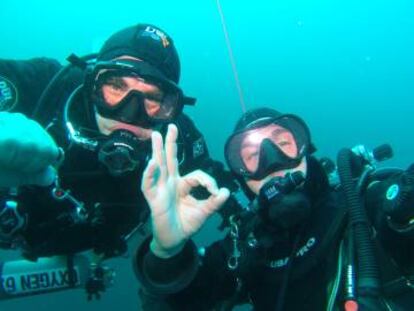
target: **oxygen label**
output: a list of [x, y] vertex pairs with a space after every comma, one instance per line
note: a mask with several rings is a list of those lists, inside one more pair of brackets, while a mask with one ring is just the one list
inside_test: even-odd
[[17, 89], [11, 81], [2, 76], [0, 76], [0, 111], [9, 111], [13, 109], [17, 103], [18, 97]]
[[[1, 283], [4, 293], [11, 295], [19, 295], [32, 294], [38, 292], [51, 291], [71, 287], [71, 284], [68, 269], [52, 269], [50, 270], [38, 271], [30, 273], [9, 274], [11, 275], [3, 274], [1, 278]], [[80, 285], [79, 271], [77, 267], [74, 267], [73, 272], [73, 286], [76, 286]]]

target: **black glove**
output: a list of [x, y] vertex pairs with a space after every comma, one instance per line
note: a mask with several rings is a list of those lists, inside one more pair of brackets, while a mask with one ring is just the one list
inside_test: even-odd
[[407, 170], [392, 181], [386, 192], [386, 199], [384, 207], [384, 211], [388, 217], [390, 223], [401, 229], [409, 227], [414, 224], [414, 163]]

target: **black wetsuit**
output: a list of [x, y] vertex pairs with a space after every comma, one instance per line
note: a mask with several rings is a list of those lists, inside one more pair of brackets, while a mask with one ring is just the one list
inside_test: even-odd
[[[88, 249], [94, 249], [108, 257], [114, 256], [124, 252], [126, 248], [125, 238], [141, 223], [147, 219], [149, 209], [140, 189], [141, 176], [143, 168], [121, 177], [112, 177], [99, 161], [97, 154], [74, 144], [69, 147], [67, 135], [62, 123], [62, 113], [65, 103], [75, 88], [83, 82], [84, 72], [80, 67], [74, 66], [53, 83], [53, 87], [46, 97], [42, 98], [42, 104], [39, 109], [38, 103], [43, 93], [63, 66], [53, 59], [40, 58], [24, 61], [0, 60], [0, 87], [4, 87], [0, 97], [1, 111], [20, 112], [38, 121], [47, 128], [59, 146], [65, 148], [65, 159], [59, 170], [60, 187], [71, 194], [77, 201], [82, 202], [87, 216], [82, 220], [77, 219], [73, 204], [68, 200], [57, 201], [51, 194], [52, 187], [27, 186], [20, 187], [17, 199], [19, 211], [26, 220], [26, 226], [9, 242], [3, 240], [1, 244], [5, 248], [15, 246], [21, 247], [28, 258], [73, 253]], [[175, 122], [178, 126], [184, 161], [179, 165], [182, 174], [197, 169], [202, 169], [216, 175], [219, 181], [221, 176], [230, 182], [220, 163], [211, 160], [203, 137], [188, 117], [182, 113]], [[90, 110], [91, 106], [81, 98], [71, 114], [79, 128], [97, 132], [96, 124]], [[2, 197], [7, 195], [5, 190]]]
[[[347, 232], [347, 210], [342, 189], [330, 187], [319, 163], [311, 157], [308, 162], [308, 176], [303, 190], [310, 199], [312, 211], [310, 216], [304, 225], [295, 229], [289, 234], [281, 232], [269, 232], [269, 236], [274, 239], [265, 246], [253, 248], [248, 246], [247, 241], [240, 241], [240, 251], [239, 266], [234, 270], [228, 268], [228, 259], [234, 252], [232, 240], [230, 235], [206, 248], [205, 253], [198, 251], [193, 243], [189, 241], [182, 252], [169, 259], [158, 258], [149, 251], [149, 239], [138, 248], [135, 264], [136, 271], [142, 287], [142, 310], [231, 310], [232, 306], [249, 303], [257, 310], [263, 311], [274, 310], [279, 302], [284, 310], [327, 310], [328, 303], [338, 272], [338, 262], [340, 256], [343, 270], [346, 265], [346, 243], [341, 247]], [[413, 274], [414, 260], [413, 241], [411, 236], [401, 235], [384, 226], [384, 216], [382, 202], [386, 199], [384, 194], [389, 185], [390, 181], [384, 181], [367, 190], [365, 197], [373, 225], [376, 229], [378, 243], [383, 254], [379, 255], [383, 285], [381, 299], [360, 298], [360, 310], [387, 310], [386, 304], [392, 310], [411, 310], [414, 302], [414, 290], [401, 281], [401, 287], [392, 292], [389, 285], [403, 275], [407, 278]], [[337, 294], [334, 298], [334, 310], [343, 310], [344, 284], [341, 277]], [[392, 271], [398, 266], [399, 272]]]

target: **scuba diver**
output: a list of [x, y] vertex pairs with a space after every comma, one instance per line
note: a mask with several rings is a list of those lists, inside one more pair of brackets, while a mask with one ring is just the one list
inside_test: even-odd
[[[164, 132], [168, 123], [173, 122], [179, 130], [178, 147], [179, 170], [184, 173], [201, 168], [221, 176], [234, 186], [231, 175], [223, 170], [223, 165], [210, 159], [204, 139], [188, 116], [182, 113], [184, 105], [194, 105], [196, 99], [186, 96], [178, 85], [180, 77], [180, 60], [172, 39], [161, 29], [151, 24], [139, 24], [118, 31], [107, 40], [97, 55], [81, 57], [70, 55], [67, 67], [52, 59], [41, 58], [24, 61], [0, 60], [0, 188], [1, 192], [0, 221], [0, 246], [4, 249], [20, 249], [25, 258], [32, 261], [49, 256], [70, 255], [92, 249], [100, 261], [126, 253], [128, 239], [136, 232], [143, 231], [150, 211], [140, 189], [142, 172], [151, 154], [151, 134], [153, 130]], [[2, 292], [13, 294], [16, 287], [6, 288], [7, 263], [1, 268]], [[73, 259], [67, 259], [67, 271], [73, 271]], [[33, 267], [28, 261], [25, 266]], [[94, 284], [95, 289], [103, 286]]]
[[[153, 133], [152, 141], [154, 153], [143, 175], [142, 189], [150, 207], [154, 234], [138, 246], [134, 263], [141, 286], [142, 310], [232, 310], [234, 306], [249, 304], [256, 310], [411, 310], [414, 300], [413, 285], [414, 251], [414, 165], [406, 169], [376, 169], [376, 162], [389, 158], [393, 152], [387, 144], [371, 152], [361, 146], [350, 149], [344, 148], [338, 154], [337, 163], [324, 157], [321, 162], [312, 155], [315, 150], [308, 127], [302, 119], [292, 114], [284, 114], [269, 108], [257, 108], [247, 112], [242, 116], [225, 145], [225, 156], [228, 166], [236, 176], [250, 203], [230, 216], [228, 232], [224, 238], [205, 248], [197, 248], [191, 239], [210, 215], [217, 211], [229, 195], [229, 190], [219, 187], [211, 176], [200, 171], [181, 176], [177, 170], [176, 146], [177, 128], [171, 124], [164, 143], [160, 134]], [[191, 188], [202, 184], [210, 193], [208, 200], [199, 200], [191, 196]]]

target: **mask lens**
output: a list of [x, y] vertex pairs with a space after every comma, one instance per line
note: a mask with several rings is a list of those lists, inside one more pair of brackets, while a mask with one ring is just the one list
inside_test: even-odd
[[310, 143], [310, 139], [308, 130], [306, 126], [300, 119], [290, 116], [286, 116], [278, 119], [271, 119], [254, 127], [235, 134], [229, 138], [226, 145], [225, 154], [228, 165], [234, 173], [247, 177], [255, 177], [259, 178], [263, 177], [271, 170], [275, 171], [289, 168], [300, 159], [304, 156]]
[[139, 83], [138, 77], [122, 75], [112, 71], [99, 75], [103, 77], [98, 80], [98, 87], [97, 92], [105, 103], [110, 107], [115, 107], [121, 103], [128, 95], [131, 91], [136, 90]]
[[[133, 70], [100, 69], [95, 76], [93, 91], [95, 99], [98, 99], [99, 112], [110, 118], [119, 119], [125, 119], [125, 116], [117, 114], [123, 114], [123, 111], [136, 111], [145, 112], [145, 117], [151, 120], [164, 120], [168, 121], [174, 118], [180, 112], [182, 107], [181, 100], [181, 92], [178, 88], [166, 85], [161, 82], [158, 83], [150, 78], [144, 78], [138, 75]], [[142, 105], [142, 108], [130, 106]], [[142, 114], [136, 118], [142, 119]], [[127, 118], [131, 118], [130, 114]], [[130, 123], [134, 123], [132, 119]]]
[[153, 119], [158, 120], [171, 120], [176, 114], [179, 109], [179, 96], [178, 92], [167, 92], [160, 98], [155, 98], [147, 95], [144, 101], [145, 110], [148, 116]]
[[260, 159], [264, 157], [268, 158], [272, 151], [271, 149], [275, 147], [281, 151], [287, 158], [294, 158], [298, 155], [298, 150], [295, 139], [292, 133], [287, 129], [275, 124], [271, 124], [265, 127], [255, 129], [248, 132], [244, 136], [242, 140], [240, 154], [244, 166], [249, 173], [253, 173], [257, 171]]

